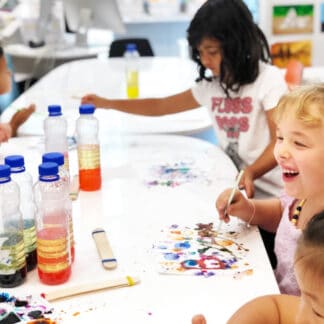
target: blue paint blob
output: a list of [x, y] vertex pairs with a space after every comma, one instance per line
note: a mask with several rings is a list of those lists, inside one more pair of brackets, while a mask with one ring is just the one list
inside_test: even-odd
[[176, 260], [180, 258], [181, 257], [177, 254], [173, 253], [164, 253], [164, 258], [167, 260]]
[[176, 249], [177, 248], [180, 248], [187, 249], [191, 247], [190, 243], [187, 241], [183, 242], [180, 242], [175, 244]]

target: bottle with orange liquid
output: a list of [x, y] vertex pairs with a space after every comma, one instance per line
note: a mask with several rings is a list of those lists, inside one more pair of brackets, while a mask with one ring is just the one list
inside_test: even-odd
[[80, 115], [76, 122], [77, 147], [79, 171], [79, 179], [80, 189], [86, 191], [95, 191], [101, 189], [101, 175], [100, 152], [100, 148], [98, 136], [98, 132], [99, 124], [98, 120], [94, 115], [95, 106], [89, 104], [84, 104], [79, 107]]
[[34, 197], [37, 209], [36, 214], [37, 246], [37, 259], [38, 275], [41, 282], [45, 284], [52, 285], [60, 284], [66, 282], [69, 278], [71, 274], [71, 253], [68, 215], [64, 203], [64, 186], [63, 182], [59, 180], [58, 169], [58, 165], [53, 162], [46, 162], [39, 165], [39, 180], [34, 187]]
[[66, 169], [64, 165], [64, 155], [59, 152], [51, 152], [43, 154], [42, 158], [42, 162], [53, 162], [58, 164], [58, 174], [60, 178], [64, 185], [64, 195], [65, 201], [64, 205], [68, 215], [70, 235], [70, 241], [71, 251], [72, 263], [75, 257], [74, 238], [73, 222], [72, 213], [72, 202], [70, 196], [70, 179], [69, 174]]

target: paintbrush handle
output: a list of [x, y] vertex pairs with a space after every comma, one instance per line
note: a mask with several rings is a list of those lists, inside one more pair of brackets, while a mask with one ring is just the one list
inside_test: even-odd
[[127, 276], [120, 278], [91, 283], [87, 283], [69, 287], [63, 287], [49, 292], [44, 294], [45, 298], [49, 301], [55, 300], [67, 297], [81, 294], [100, 290], [104, 289], [121, 287], [132, 286], [140, 282], [139, 277], [133, 277]]

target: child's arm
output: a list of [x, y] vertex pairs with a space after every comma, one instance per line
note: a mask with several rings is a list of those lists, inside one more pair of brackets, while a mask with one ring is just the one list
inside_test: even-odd
[[17, 111], [12, 117], [9, 123], [9, 124], [11, 128], [11, 137], [15, 137], [17, 135], [17, 131], [19, 127], [20, 126], [26, 121], [35, 110], [35, 106], [36, 105], [32, 104], [31, 105], [25, 108], [23, 108]]
[[273, 169], [277, 164], [277, 163], [274, 157], [273, 150], [275, 145], [276, 139], [276, 128], [275, 124], [272, 119], [272, 115], [275, 109], [273, 109], [266, 111], [266, 115], [270, 134], [270, 141], [268, 145], [264, 150], [260, 156], [254, 161], [254, 163], [246, 167], [244, 171], [244, 175], [241, 181], [241, 183], [244, 187], [248, 197], [254, 197], [254, 188], [253, 181], [263, 175], [267, 172]]
[[295, 296], [283, 295], [269, 295], [265, 296], [259, 297], [247, 303], [240, 308], [232, 315], [227, 324], [236, 324], [238, 323], [243, 324], [260, 323], [264, 324], [287, 323], [295, 323], [295, 318], [298, 311], [299, 303], [300, 298]]
[[218, 211], [220, 219], [226, 222], [230, 221], [229, 215], [235, 216], [252, 225], [258, 225], [264, 229], [271, 232], [276, 232], [278, 226], [282, 216], [282, 208], [280, 200], [278, 198], [259, 200], [253, 199], [247, 199], [240, 191], [236, 191], [233, 199], [231, 204], [227, 207], [228, 198], [232, 189], [227, 189], [222, 193], [218, 196], [216, 203], [216, 207]]
[[81, 103], [89, 103], [94, 104], [94, 106], [98, 108], [113, 109], [125, 112], [142, 115], [151, 116], [158, 116], [180, 112], [196, 108], [200, 106], [194, 98], [190, 89], [185, 91], [171, 96], [160, 98], [132, 99], [109, 99], [97, 96], [93, 94], [89, 94], [82, 97]]

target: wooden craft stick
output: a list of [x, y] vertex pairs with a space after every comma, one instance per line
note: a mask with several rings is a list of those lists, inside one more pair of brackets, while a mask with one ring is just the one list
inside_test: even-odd
[[64, 287], [42, 294], [46, 300], [51, 301], [67, 297], [81, 294], [96, 291], [110, 288], [114, 288], [132, 286], [140, 282], [139, 277], [133, 277], [128, 276], [124, 277], [91, 283], [86, 283], [75, 286], [69, 287]]
[[113, 254], [111, 247], [107, 238], [105, 230], [101, 228], [96, 228], [98, 229], [93, 230], [92, 235], [96, 245], [103, 267], [107, 269], [113, 269], [117, 267], [117, 261]]
[[74, 175], [70, 184], [70, 199], [73, 201], [77, 199], [78, 198], [79, 190], [79, 179], [78, 175]]

